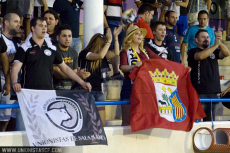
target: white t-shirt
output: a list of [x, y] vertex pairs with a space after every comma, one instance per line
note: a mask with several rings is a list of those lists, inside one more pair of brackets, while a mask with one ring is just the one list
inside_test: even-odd
[[[53, 9], [53, 5], [55, 0], [46, 0], [48, 7], [52, 7]], [[43, 5], [40, 0], [35, 0], [34, 5], [34, 6], [39, 7], [39, 6], [43, 6]]]

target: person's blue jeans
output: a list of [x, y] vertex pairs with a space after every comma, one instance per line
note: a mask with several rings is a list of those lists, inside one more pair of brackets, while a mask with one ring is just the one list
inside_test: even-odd
[[92, 91], [90, 92], [93, 96], [95, 101], [104, 101], [104, 96], [102, 92], [100, 91]]
[[79, 54], [82, 49], [82, 43], [80, 37], [76, 38], [72, 38], [72, 42], [70, 46], [71, 47], [75, 49], [77, 51], [78, 55], [79, 55]]

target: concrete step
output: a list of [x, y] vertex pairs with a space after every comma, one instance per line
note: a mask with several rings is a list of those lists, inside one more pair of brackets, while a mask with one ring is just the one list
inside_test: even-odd
[[113, 120], [106, 120], [106, 127], [113, 126], [121, 126], [122, 122], [122, 120], [120, 119], [117, 119]]
[[215, 119], [217, 121], [230, 121], [230, 115], [223, 115], [219, 116], [216, 116]]

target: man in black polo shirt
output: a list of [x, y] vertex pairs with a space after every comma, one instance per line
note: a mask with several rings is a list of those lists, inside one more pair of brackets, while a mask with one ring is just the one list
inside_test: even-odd
[[83, 8], [83, 2], [79, 0], [55, 0], [53, 7], [54, 10], [59, 14], [60, 14], [60, 17], [62, 24], [67, 24], [71, 27], [73, 36], [72, 42], [70, 47], [74, 48], [78, 53], [79, 54], [82, 49], [82, 46], [81, 41], [79, 37], [79, 23], [80, 9]]
[[[82, 87], [86, 89], [91, 90], [91, 85], [85, 82], [72, 70], [64, 63], [60, 55], [56, 50], [56, 47], [50, 44], [48, 44], [44, 41], [44, 37], [46, 33], [47, 29], [47, 24], [44, 18], [35, 18], [31, 20], [31, 24], [32, 38], [21, 46], [17, 52], [15, 56], [14, 64], [12, 68], [11, 76], [13, 87], [16, 93], [21, 91], [21, 85], [24, 88], [33, 89], [52, 90], [53, 88], [52, 76], [53, 72], [53, 64], [57, 64], [58, 67], [70, 78], [79, 83]], [[21, 84], [19, 83], [17, 81], [17, 74], [23, 65], [24, 70], [22, 75]]]
[[[78, 67], [78, 55], [76, 51], [72, 48], [71, 49], [70, 45], [72, 41], [72, 32], [70, 26], [69, 26], [65, 24], [63, 25], [62, 25], [58, 28], [57, 35], [58, 44], [56, 45], [57, 49], [58, 54], [59, 53], [66, 64], [67, 65], [77, 74], [84, 79], [90, 76], [90, 72], [85, 72], [85, 70], [81, 70], [77, 69]], [[74, 82], [59, 69], [57, 65], [54, 65], [53, 70], [54, 68], [54, 78], [53, 76], [54, 82], [54, 88], [57, 90], [70, 90], [74, 84]]]
[[[70, 78], [79, 83], [82, 87], [91, 91], [91, 87], [90, 83], [85, 82], [70, 68], [64, 63], [60, 55], [56, 50], [56, 47], [49, 43], [44, 40], [47, 30], [47, 24], [44, 18], [33, 18], [30, 23], [31, 25], [32, 37], [21, 46], [17, 52], [15, 56], [14, 65], [13, 65], [11, 73], [12, 85], [15, 92], [21, 92], [21, 87], [30, 89], [53, 90], [53, 84], [52, 80], [53, 74], [53, 64], [57, 64], [57, 65], [61, 70], [65, 74]], [[18, 112], [17, 130], [25, 130], [21, 116], [20, 112]], [[18, 75], [17, 74], [23, 65], [23, 71], [21, 80], [21, 84], [17, 82]]]
[[[228, 48], [221, 42], [222, 38], [222, 35], [220, 31], [220, 33], [216, 33], [215, 44], [209, 48], [208, 47], [210, 43], [210, 38], [207, 30], [200, 30], [196, 33], [195, 38], [197, 45], [197, 47], [190, 50], [188, 54], [188, 66], [191, 67], [191, 81], [198, 94], [200, 98], [218, 98], [216, 93], [221, 93], [220, 84], [219, 70], [218, 65], [218, 59], [222, 59], [225, 57], [230, 55]], [[205, 121], [211, 121], [211, 118], [210, 103], [202, 103], [202, 106], [206, 114], [206, 117], [202, 120]], [[215, 120], [215, 113], [218, 107], [218, 103], [213, 103], [212, 112], [213, 120]]]

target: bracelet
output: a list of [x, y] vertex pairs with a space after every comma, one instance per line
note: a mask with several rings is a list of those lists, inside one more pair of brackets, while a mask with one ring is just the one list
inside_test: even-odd
[[12, 85], [16, 83], [19, 83], [17, 82], [12, 82]]
[[111, 43], [110, 43], [106, 43], [104, 44], [111, 45]]

